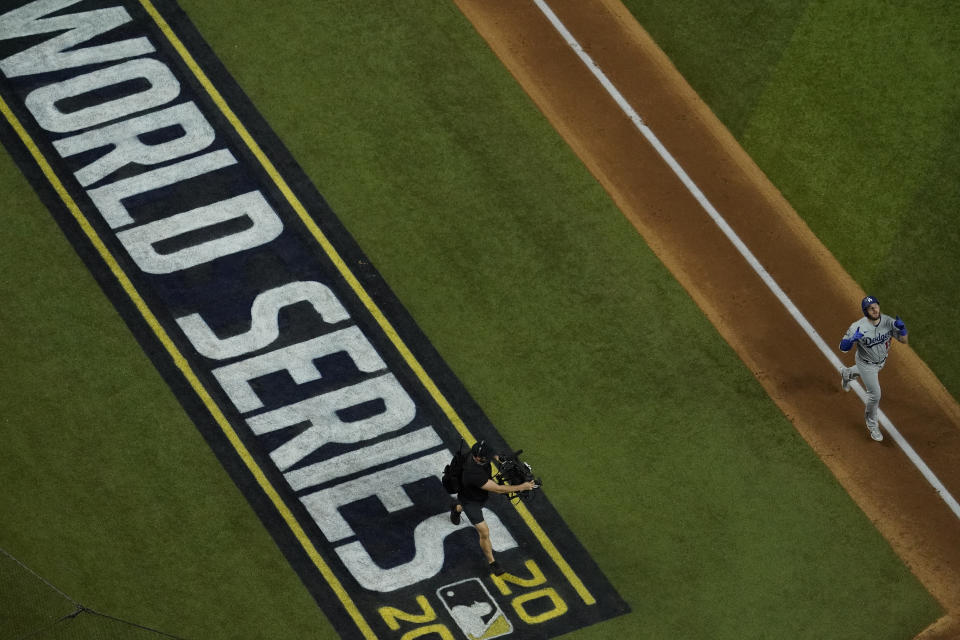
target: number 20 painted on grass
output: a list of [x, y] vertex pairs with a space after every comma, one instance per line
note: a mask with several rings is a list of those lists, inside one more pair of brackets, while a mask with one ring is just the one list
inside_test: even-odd
[[[568, 610], [566, 602], [553, 587], [542, 587], [548, 581], [534, 560], [528, 560], [525, 565], [530, 575], [526, 578], [508, 573], [500, 576], [491, 576], [493, 584], [503, 596], [514, 596], [509, 601], [518, 618], [528, 625], [537, 625], [565, 614]], [[481, 585], [482, 592], [475, 589], [469, 598], [471, 602], [469, 606], [450, 604], [450, 598], [456, 595], [455, 589], [464, 583], [479, 582], [475, 580], [468, 580], [438, 588], [437, 596], [462, 632], [472, 638], [493, 638], [509, 634], [514, 628], [496, 603]], [[446, 624], [438, 621], [438, 616], [425, 595], [416, 595], [416, 602], [419, 612], [412, 612], [389, 606], [379, 607], [378, 612], [391, 630], [400, 632], [403, 628], [402, 622], [424, 625], [405, 630], [399, 640], [410, 640], [433, 634], [444, 640], [453, 640], [455, 636]], [[530, 589], [541, 587], [514, 595], [515, 588]], [[538, 613], [530, 613], [532, 607]]]

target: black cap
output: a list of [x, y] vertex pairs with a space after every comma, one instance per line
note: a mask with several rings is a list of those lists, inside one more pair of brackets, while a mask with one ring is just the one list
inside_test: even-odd
[[493, 448], [484, 440], [479, 440], [471, 447], [471, 453], [474, 457], [482, 459], [488, 459], [493, 456]]

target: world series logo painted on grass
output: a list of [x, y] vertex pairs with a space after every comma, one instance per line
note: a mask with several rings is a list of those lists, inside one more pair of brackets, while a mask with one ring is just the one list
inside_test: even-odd
[[312, 594], [344, 637], [549, 637], [623, 613], [627, 608], [544, 497], [516, 505], [493, 497], [484, 511], [494, 549], [509, 573], [490, 576], [468, 521], [453, 525], [439, 475], [462, 439], [485, 438], [505, 453], [509, 449], [420, 332], [321, 197], [174, 4], [128, 1], [37, 0], [6, 4], [0, 19], [0, 107], [4, 116], [3, 141], [95, 275]]

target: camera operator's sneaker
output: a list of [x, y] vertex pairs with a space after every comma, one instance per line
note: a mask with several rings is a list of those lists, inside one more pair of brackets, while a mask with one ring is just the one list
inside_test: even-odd
[[879, 442], [883, 440], [883, 436], [879, 428], [880, 427], [872, 427], [869, 425], [867, 425], [871, 438], [875, 441]]
[[841, 368], [841, 385], [844, 392], [849, 392], [850, 386], [851, 378], [847, 377], [844, 370]]
[[461, 520], [461, 514], [459, 510], [458, 512], [457, 506], [456, 502], [451, 508], [450, 515], [450, 519], [453, 525], [459, 525]]
[[496, 560], [489, 564], [489, 569], [492, 574], [496, 576], [504, 575], [505, 571]]

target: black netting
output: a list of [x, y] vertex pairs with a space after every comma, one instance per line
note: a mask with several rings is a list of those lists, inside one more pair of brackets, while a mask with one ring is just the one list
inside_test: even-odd
[[158, 638], [177, 638], [169, 634], [89, 609], [58, 589], [53, 585], [3, 549], [0, 549], [0, 640], [154, 640]]

